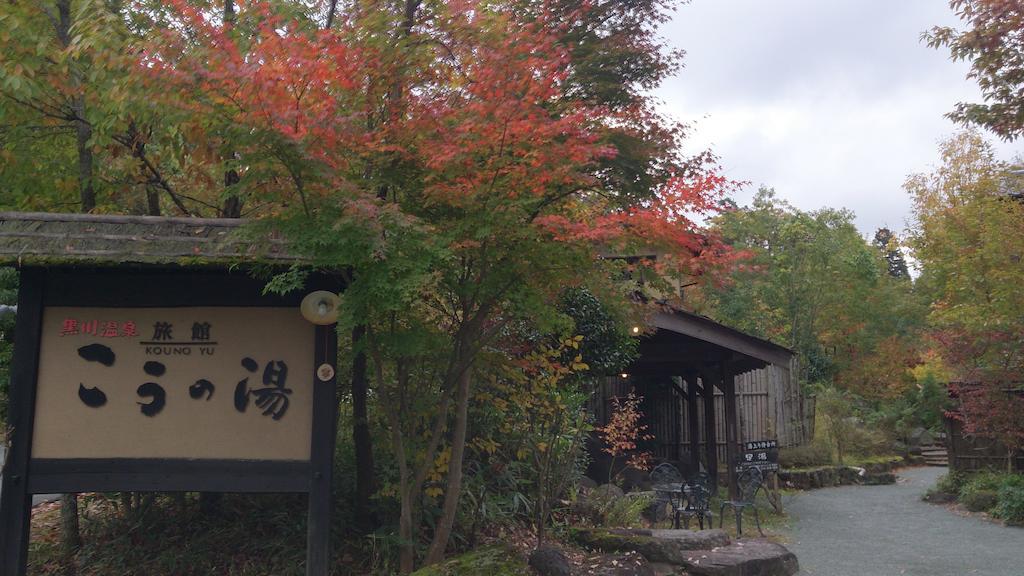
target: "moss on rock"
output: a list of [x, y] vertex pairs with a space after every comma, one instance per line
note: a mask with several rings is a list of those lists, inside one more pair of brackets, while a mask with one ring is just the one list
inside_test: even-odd
[[426, 567], [415, 572], [411, 576], [521, 576], [532, 573], [525, 562], [515, 550], [508, 546], [490, 546], [477, 549], [450, 559], [440, 564]]

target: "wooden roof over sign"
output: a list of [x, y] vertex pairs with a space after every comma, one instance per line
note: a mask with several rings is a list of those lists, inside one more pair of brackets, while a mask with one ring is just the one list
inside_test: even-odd
[[663, 307], [649, 318], [649, 325], [657, 330], [653, 333], [641, 339], [640, 354], [631, 371], [641, 372], [645, 371], [670, 373], [678, 375], [691, 370], [697, 371], [725, 362], [732, 366], [737, 374], [761, 368], [771, 364], [788, 369], [795, 353], [790, 349], [724, 325], [704, 316], [669, 307]]
[[122, 264], [169, 265], [219, 267], [250, 263], [291, 263], [301, 259], [288, 254], [284, 239], [272, 237], [256, 240], [239, 233], [246, 220], [75, 214], [0, 212], [0, 264], [51, 266], [84, 264], [102, 266]]
[[707, 317], [676, 309], [656, 313], [652, 321], [656, 327], [693, 337], [775, 365], [787, 366], [795, 354], [792, 350], [769, 341], [721, 324]]

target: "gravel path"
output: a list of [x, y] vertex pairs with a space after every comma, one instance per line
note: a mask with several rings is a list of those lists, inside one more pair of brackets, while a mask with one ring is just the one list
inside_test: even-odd
[[799, 493], [788, 505], [787, 510], [794, 518], [792, 540], [787, 546], [798, 556], [802, 576], [1024, 576], [1024, 529], [1007, 527], [978, 518], [960, 516], [943, 506], [921, 502], [920, 497], [946, 469], [933, 467], [906, 469], [898, 472], [898, 484], [887, 486], [852, 486], [822, 489]]

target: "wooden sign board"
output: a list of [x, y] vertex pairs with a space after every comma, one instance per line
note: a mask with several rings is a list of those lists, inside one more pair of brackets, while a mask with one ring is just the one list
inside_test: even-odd
[[[309, 546], [307, 574], [327, 574], [331, 477], [336, 409], [335, 382], [337, 338], [333, 326], [315, 326], [302, 317], [298, 304], [304, 293], [289, 297], [263, 296], [261, 284], [243, 275], [224, 272], [25, 269], [21, 277], [10, 400], [12, 443], [0, 496], [0, 549], [4, 553], [0, 576], [24, 575], [32, 494], [123, 491], [291, 492], [309, 493]], [[337, 284], [322, 278], [313, 289], [339, 290]]]
[[309, 461], [313, 386], [313, 353], [314, 327], [294, 308], [82, 308], [46, 307], [43, 316], [32, 452], [34, 459], [83, 458], [179, 458], [235, 460]]
[[737, 463], [735, 471], [741, 474], [745, 469], [752, 468], [757, 468], [763, 472], [777, 472], [779, 469], [778, 458], [778, 445], [776, 440], [758, 440], [745, 442]]

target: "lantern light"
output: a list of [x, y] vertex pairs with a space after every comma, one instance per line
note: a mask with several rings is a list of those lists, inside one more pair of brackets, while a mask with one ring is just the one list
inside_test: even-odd
[[320, 290], [312, 292], [303, 298], [300, 306], [300, 310], [304, 318], [310, 322], [317, 325], [327, 325], [335, 323], [338, 317], [338, 310], [340, 303], [340, 299], [337, 294], [327, 291]]

